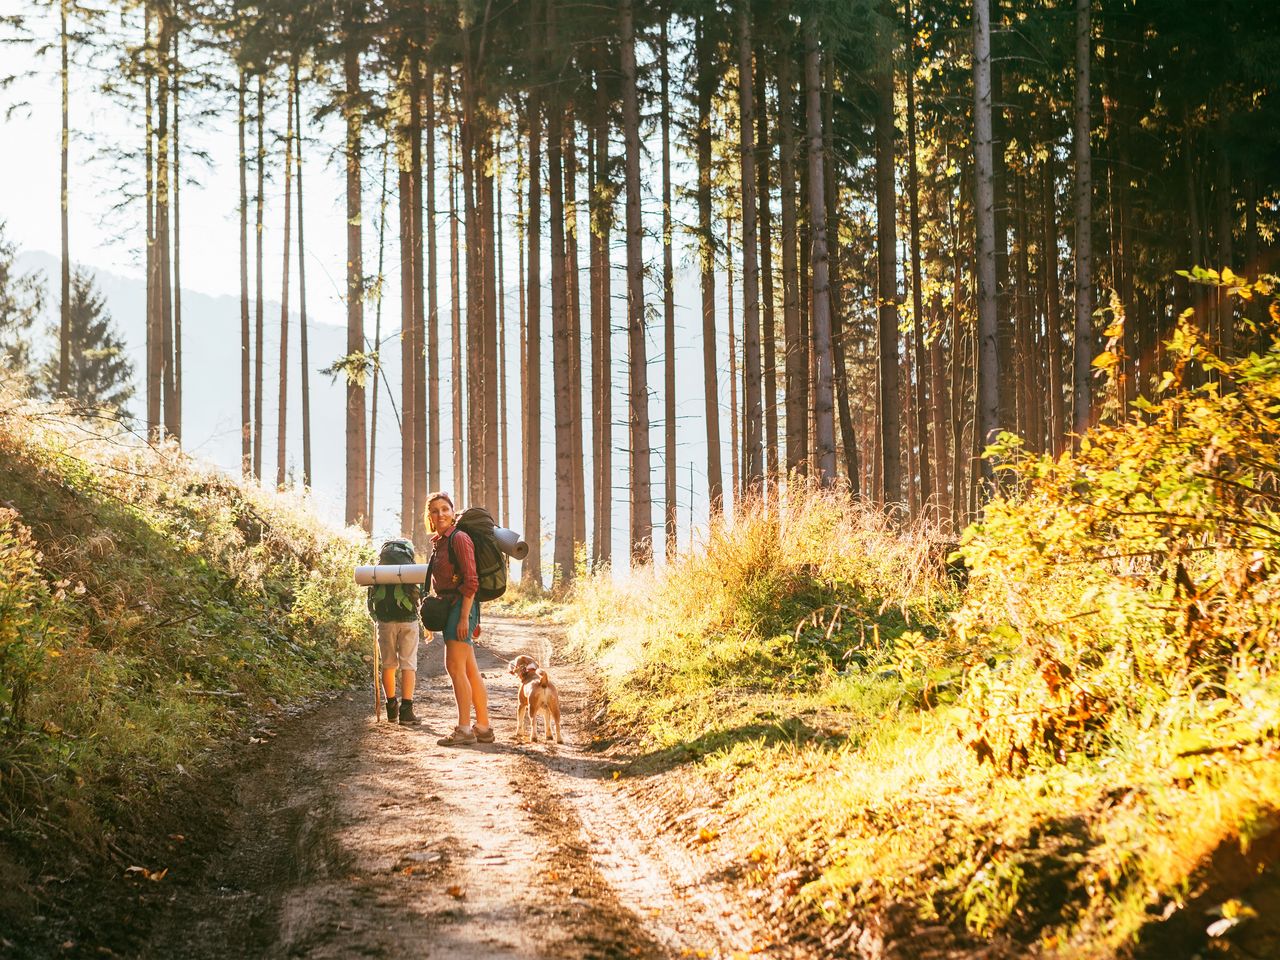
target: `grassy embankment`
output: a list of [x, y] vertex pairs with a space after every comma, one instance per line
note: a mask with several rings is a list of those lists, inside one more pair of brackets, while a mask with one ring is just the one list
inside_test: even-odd
[[184, 458], [171, 446], [153, 449], [109, 430], [0, 393], [0, 837], [0, 876], [22, 885], [22, 867], [107, 848], [116, 827], [129, 823], [184, 773], [199, 774], [214, 744], [244, 734], [253, 720], [318, 690], [349, 683], [360, 667], [368, 635], [362, 599], [350, 581], [350, 568], [369, 553], [359, 538], [318, 523], [303, 499], [239, 482]]
[[579, 584], [569, 620], [572, 640], [603, 666], [611, 722], [641, 749], [632, 776], [676, 766], [718, 800], [690, 827], [691, 841], [717, 844], [765, 894], [761, 906], [781, 936], [814, 935], [833, 953], [892, 940], [1006, 943], [1008, 953], [1079, 957], [1130, 952], [1189, 957], [1211, 923], [1220, 950], [1246, 938], [1258, 957], [1278, 945], [1248, 904], [1280, 854], [1280, 445], [1280, 349], [1229, 363], [1212, 356], [1188, 322], [1169, 347], [1181, 371], [1125, 421], [1093, 430], [1077, 456], [1027, 457], [1010, 438], [1001, 447], [1008, 489], [961, 538], [971, 577], [963, 592], [946, 582], [936, 533], [888, 528], [874, 512], [832, 492], [793, 496], [777, 512], [752, 508], [662, 575], [615, 585], [602, 575]]

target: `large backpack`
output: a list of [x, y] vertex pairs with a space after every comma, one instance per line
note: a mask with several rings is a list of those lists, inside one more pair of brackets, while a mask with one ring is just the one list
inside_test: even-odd
[[378, 565], [410, 565], [416, 562], [415, 547], [409, 539], [398, 538], [389, 540], [383, 543], [379, 553]]
[[[383, 623], [398, 622], [410, 622], [416, 619], [420, 589], [417, 584], [381, 584], [369, 587], [368, 608], [376, 620]], [[416, 560], [413, 543], [406, 539], [394, 539], [385, 542], [380, 549], [378, 560], [379, 565], [400, 565], [413, 564]]]
[[[470, 507], [462, 512], [455, 521], [454, 532], [465, 532], [472, 540], [479, 585], [475, 597], [476, 601], [489, 601], [501, 597], [505, 592], [507, 585], [508, 569], [507, 556], [500, 548], [494, 534], [495, 523], [489, 511], [482, 507]], [[458, 571], [458, 562], [451, 535], [445, 539], [452, 567]]]

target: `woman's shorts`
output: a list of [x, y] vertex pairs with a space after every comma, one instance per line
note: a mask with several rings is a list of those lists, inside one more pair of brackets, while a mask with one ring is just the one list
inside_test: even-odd
[[393, 669], [398, 665], [401, 670], [416, 670], [420, 631], [420, 627], [417, 621], [408, 622], [378, 622], [377, 627], [379, 654], [383, 669]]
[[[442, 639], [457, 641], [456, 633], [461, 613], [462, 602], [460, 598], [451, 608], [446, 623], [443, 633], [436, 635]], [[473, 601], [469, 619], [470, 628], [467, 633], [466, 643], [473, 645], [473, 637], [480, 620], [480, 601]]]

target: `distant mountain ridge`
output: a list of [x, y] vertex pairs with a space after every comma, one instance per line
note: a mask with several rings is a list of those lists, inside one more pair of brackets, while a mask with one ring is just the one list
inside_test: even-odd
[[[240, 298], [182, 290], [183, 448], [234, 473], [240, 465]], [[317, 371], [346, 353], [346, 329], [308, 316], [312, 434], [312, 485], [318, 511], [332, 521], [341, 522], [344, 502], [345, 451], [342, 426], [345, 416], [345, 387]], [[145, 312], [146, 292], [144, 280], [95, 269], [95, 279], [134, 368], [135, 395], [129, 410], [136, 417], [145, 417]], [[399, 477], [398, 427], [383, 390], [379, 401], [378, 522], [374, 528], [398, 531]], [[278, 409], [280, 302], [264, 302], [264, 478], [275, 478]], [[301, 482], [302, 442], [299, 317], [291, 311], [289, 322], [289, 374], [286, 472]], [[17, 257], [16, 267], [23, 272], [37, 270], [45, 275], [48, 293], [44, 320], [33, 332], [33, 349], [39, 357], [51, 348], [49, 327], [55, 320], [60, 259], [45, 252], [27, 251]], [[399, 371], [399, 337], [394, 337], [383, 345], [383, 366]]]

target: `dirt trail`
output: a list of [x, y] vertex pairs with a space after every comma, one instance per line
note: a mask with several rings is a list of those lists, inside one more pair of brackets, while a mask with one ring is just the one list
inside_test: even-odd
[[[617, 762], [586, 749], [590, 684], [581, 667], [557, 659], [553, 634], [535, 624], [489, 618], [478, 656], [490, 693], [497, 744], [449, 749], [435, 744], [454, 724], [454, 706], [438, 643], [421, 650], [416, 728], [373, 722], [370, 697], [342, 697], [280, 724], [269, 741], [244, 748], [260, 753], [243, 766], [234, 785], [235, 801], [211, 855], [182, 858], [148, 898], [145, 934], [117, 945], [98, 943], [117, 955], [213, 957], [409, 957], [502, 958], [729, 957], [749, 952], [752, 938], [728, 883], [711, 877], [713, 865], [660, 833], [671, 812], [644, 808], [628, 781], [613, 778]], [[548, 663], [563, 696], [565, 745], [514, 742], [517, 687], [504, 662], [522, 652]]]

